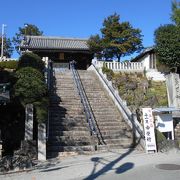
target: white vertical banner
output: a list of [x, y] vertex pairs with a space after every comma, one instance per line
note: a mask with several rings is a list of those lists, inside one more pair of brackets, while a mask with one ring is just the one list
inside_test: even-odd
[[154, 127], [154, 121], [152, 113], [152, 108], [142, 108], [143, 116], [144, 127], [145, 135], [146, 148], [146, 152], [153, 151], [157, 152], [155, 151], [157, 151], [156, 144], [155, 136]]

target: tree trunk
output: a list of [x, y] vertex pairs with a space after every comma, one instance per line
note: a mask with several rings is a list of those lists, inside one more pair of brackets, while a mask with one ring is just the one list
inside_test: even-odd
[[118, 63], [119, 61], [120, 63], [121, 54], [117, 54]]

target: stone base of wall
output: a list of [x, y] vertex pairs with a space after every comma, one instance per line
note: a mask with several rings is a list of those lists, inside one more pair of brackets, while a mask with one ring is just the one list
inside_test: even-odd
[[17, 151], [16, 150], [14, 154], [17, 155], [22, 155], [22, 154], [27, 156], [32, 159], [37, 159], [37, 142], [34, 140], [23, 140], [21, 143], [21, 149]]
[[0, 141], [0, 159], [2, 156], [2, 145]]
[[33, 163], [33, 159], [37, 159], [37, 142], [33, 140], [26, 140], [21, 142], [21, 149], [15, 151], [13, 156], [7, 155], [9, 156], [5, 156], [0, 159], [0, 172], [6, 172], [14, 170], [15, 171], [23, 170], [29, 168], [30, 168], [34, 165]]

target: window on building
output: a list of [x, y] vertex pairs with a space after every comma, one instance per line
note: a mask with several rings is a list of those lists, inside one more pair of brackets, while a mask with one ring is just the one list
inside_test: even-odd
[[155, 53], [151, 53], [150, 56], [150, 67], [151, 69], [155, 69], [156, 67], [156, 54]]

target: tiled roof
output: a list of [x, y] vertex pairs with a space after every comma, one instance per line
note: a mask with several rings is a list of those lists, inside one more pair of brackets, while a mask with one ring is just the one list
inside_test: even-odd
[[87, 44], [87, 39], [70, 38], [56, 37], [38, 36], [26, 36], [24, 40], [21, 43], [20, 48], [33, 49], [62, 49], [85, 50], [89, 50], [89, 48]]
[[133, 59], [130, 61], [134, 62], [137, 61], [144, 56], [149, 53], [155, 50], [155, 48], [153, 47], [148, 47], [146, 48], [137, 56]]

